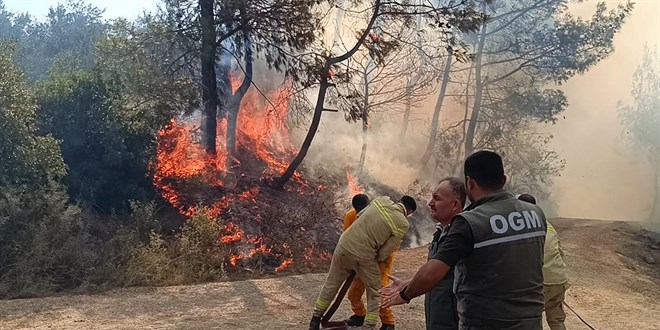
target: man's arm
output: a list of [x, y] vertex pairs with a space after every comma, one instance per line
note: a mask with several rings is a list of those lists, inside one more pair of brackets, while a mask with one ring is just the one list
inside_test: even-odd
[[419, 269], [407, 286], [404, 292], [405, 296], [411, 299], [426, 293], [430, 291], [440, 283], [451, 269], [451, 267], [442, 261], [434, 259], [431, 259]]
[[[402, 296], [411, 299], [428, 292], [436, 286], [458, 262], [471, 253], [474, 244], [474, 240], [471, 229], [465, 219], [458, 217], [453, 221], [448, 233], [441, 245], [437, 253], [425, 264], [420, 268], [409, 284], [407, 288], [402, 291]], [[399, 293], [391, 295], [386, 295], [382, 307], [388, 307], [406, 302], [403, 300], [399, 299]]]
[[378, 251], [377, 256], [377, 261], [381, 262], [386, 260], [397, 248], [400, 244], [402, 240], [402, 239], [395, 236], [390, 236], [390, 237], [381, 247]]

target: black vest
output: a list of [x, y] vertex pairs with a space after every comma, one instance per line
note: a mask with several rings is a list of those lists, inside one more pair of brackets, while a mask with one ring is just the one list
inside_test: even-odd
[[542, 330], [542, 313], [544, 305], [542, 265], [546, 226], [543, 211], [537, 206], [517, 200], [508, 192], [500, 192], [488, 196], [469, 206], [460, 216], [466, 219], [471, 228], [474, 239], [473, 251], [456, 266], [454, 290], [458, 298], [458, 310], [461, 321], [461, 326], [470, 329], [499, 329]]
[[[425, 308], [426, 330], [458, 330], [457, 300], [453, 292], [454, 270], [452, 269], [440, 283], [425, 295]], [[428, 259], [430, 260], [437, 252], [442, 242], [446, 236], [448, 228], [443, 231], [437, 230], [429, 247], [429, 252]]]

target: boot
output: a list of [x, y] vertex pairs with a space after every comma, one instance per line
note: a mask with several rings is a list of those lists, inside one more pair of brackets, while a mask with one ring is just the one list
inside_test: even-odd
[[311, 320], [309, 326], [309, 330], [320, 330], [321, 322], [321, 317], [314, 316]]
[[382, 327], [381, 325], [380, 330], [395, 330], [395, 325], [391, 324], [382, 324]]
[[345, 321], [348, 327], [358, 327], [363, 325], [364, 324], [365, 316], [364, 316], [353, 315], [346, 320]]

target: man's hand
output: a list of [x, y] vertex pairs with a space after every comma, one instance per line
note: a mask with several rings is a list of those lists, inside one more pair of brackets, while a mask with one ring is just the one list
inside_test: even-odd
[[397, 291], [389, 295], [383, 295], [381, 301], [379, 308], [387, 308], [392, 306], [406, 304], [407, 302], [400, 297], [399, 292], [400, 291]]
[[378, 293], [382, 295], [392, 295], [393, 293], [397, 293], [402, 290], [405, 286], [405, 282], [407, 282], [408, 281], [403, 281], [393, 276], [389, 275], [387, 275], [391, 282], [389, 285], [379, 290]]

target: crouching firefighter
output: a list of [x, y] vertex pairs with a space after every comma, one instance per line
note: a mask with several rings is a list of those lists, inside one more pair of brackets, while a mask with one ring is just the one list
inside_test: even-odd
[[379, 316], [379, 293], [381, 276], [378, 263], [386, 260], [400, 244], [409, 228], [408, 218], [416, 209], [416, 203], [413, 197], [403, 196], [396, 204], [387, 197], [377, 198], [362, 211], [357, 219], [341, 236], [333, 254], [328, 275], [317, 299], [309, 329], [314, 330], [319, 330], [322, 316], [329, 307], [344, 281], [349, 278], [354, 271], [364, 284], [367, 295], [367, 309], [364, 322], [364, 328], [374, 329]]
[[[365, 286], [362, 280], [358, 277], [353, 279], [347, 294], [347, 297], [351, 304], [351, 308], [354, 314], [345, 321], [348, 326], [352, 327], [363, 326], [366, 315], [366, 308], [362, 297], [365, 291]], [[368, 196], [361, 194], [357, 194], [352, 199], [352, 203], [353, 209], [346, 214], [343, 224], [343, 230], [346, 231], [355, 221], [358, 213], [368, 206], [369, 202]], [[394, 252], [399, 249], [397, 248], [383, 262], [379, 262], [381, 285], [383, 288], [389, 284], [389, 277], [392, 273], [394, 258]], [[391, 308], [381, 308], [379, 312], [382, 325], [380, 330], [395, 330], [395, 319]]]

